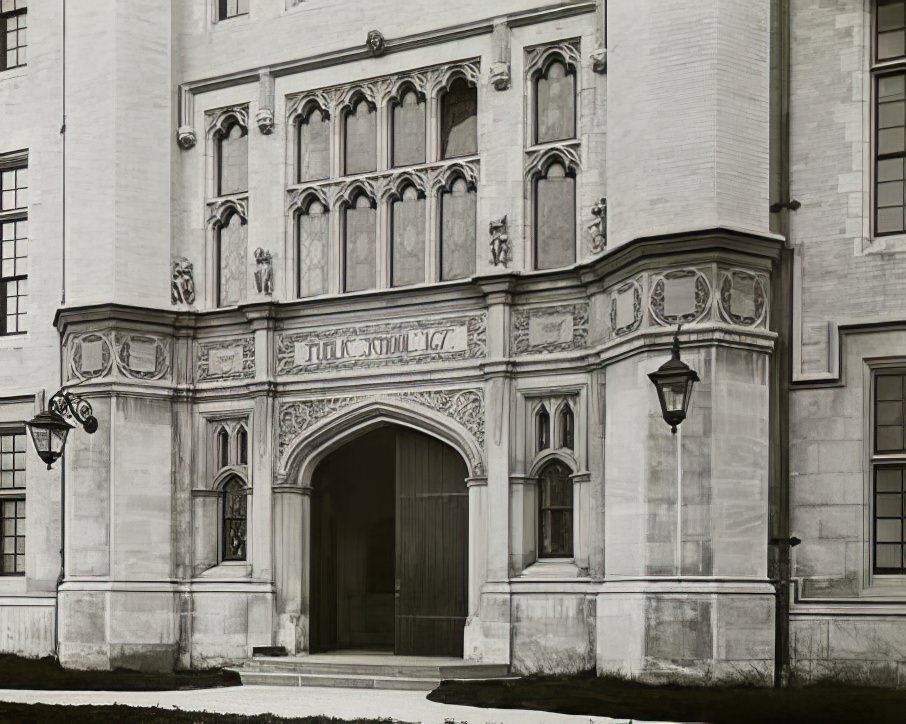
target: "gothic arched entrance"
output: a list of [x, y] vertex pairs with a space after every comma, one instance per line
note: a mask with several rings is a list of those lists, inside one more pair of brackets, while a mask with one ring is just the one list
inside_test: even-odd
[[463, 629], [467, 613], [468, 507], [467, 468], [460, 454], [440, 440], [400, 425], [386, 424], [357, 436], [321, 459], [312, 477], [311, 542], [310, 652], [344, 648], [382, 648], [403, 655], [463, 656]]

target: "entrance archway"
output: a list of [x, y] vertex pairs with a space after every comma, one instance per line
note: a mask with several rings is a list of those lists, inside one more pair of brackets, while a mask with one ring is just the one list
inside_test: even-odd
[[440, 440], [400, 425], [386, 424], [361, 434], [330, 453], [319, 462], [312, 477], [309, 650], [313, 652], [344, 648], [378, 648], [406, 655], [462, 656], [468, 592], [468, 470], [460, 454]]

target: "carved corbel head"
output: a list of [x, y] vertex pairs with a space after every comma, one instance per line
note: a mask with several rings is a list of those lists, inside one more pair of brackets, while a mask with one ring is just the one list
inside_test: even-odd
[[179, 147], [184, 150], [188, 150], [194, 147], [197, 142], [197, 137], [194, 129], [189, 126], [180, 126], [177, 131], [176, 138]]
[[370, 30], [367, 36], [366, 44], [372, 55], [376, 57], [383, 55], [385, 51], [385, 39], [382, 33], [377, 30]]
[[510, 64], [506, 62], [495, 62], [490, 66], [489, 78], [490, 82], [496, 90], [503, 91], [509, 88], [511, 83], [511, 77]]
[[269, 135], [273, 132], [274, 126], [274, 114], [272, 108], [263, 107], [258, 110], [255, 117], [255, 120], [260, 132], [264, 135]]

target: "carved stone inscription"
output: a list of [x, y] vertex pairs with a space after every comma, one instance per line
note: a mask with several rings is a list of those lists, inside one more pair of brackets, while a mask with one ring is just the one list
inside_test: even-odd
[[255, 374], [254, 343], [254, 338], [250, 336], [242, 338], [221, 342], [200, 343], [198, 347], [197, 360], [197, 378], [199, 382], [214, 380], [244, 379], [253, 378]]
[[391, 323], [332, 328], [280, 335], [278, 339], [278, 374], [300, 374], [324, 368], [346, 368], [418, 363], [483, 357], [486, 353], [486, 321], [484, 316], [442, 319], [408, 320]]

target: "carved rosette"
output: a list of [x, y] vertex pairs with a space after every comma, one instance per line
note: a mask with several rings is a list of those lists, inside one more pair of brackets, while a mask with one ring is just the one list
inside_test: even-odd
[[515, 307], [513, 311], [512, 332], [514, 354], [538, 354], [562, 352], [583, 348], [587, 342], [589, 319], [589, 309], [586, 303], [540, 307]]
[[[484, 391], [478, 388], [462, 390], [414, 391], [378, 396], [356, 396], [325, 398], [281, 403], [278, 409], [278, 453], [281, 460], [294, 441], [316, 424], [358, 403], [380, 399], [399, 400], [427, 408], [443, 415], [458, 423], [472, 434], [479, 448], [483, 450], [485, 443], [485, 412]], [[483, 469], [483, 460], [471, 460], [473, 470]]]
[[[711, 303], [711, 286], [706, 276], [698, 269], [689, 268], [670, 271], [656, 277], [652, 285], [649, 301], [649, 311], [654, 322], [660, 326], [673, 326], [680, 323], [691, 323], [699, 321], [708, 313]], [[681, 284], [687, 279], [692, 286], [692, 297], [688, 306], [688, 311], [678, 313], [671, 310], [668, 304], [668, 284]]]
[[[617, 287], [610, 295], [610, 308], [609, 317], [612, 336], [620, 336], [636, 330], [640, 327], [643, 318], [642, 309], [642, 288], [638, 281], [630, 280]], [[632, 312], [630, 320], [624, 315], [620, 315], [618, 307], [620, 298], [631, 293]]]
[[767, 326], [768, 295], [766, 279], [762, 276], [743, 269], [731, 269], [722, 272], [720, 276], [719, 292], [716, 298], [717, 306], [721, 319], [731, 324], [748, 327], [763, 327]]
[[196, 381], [201, 382], [241, 380], [255, 378], [255, 344], [253, 335], [249, 335], [233, 339], [209, 342], [201, 342], [197, 343], [196, 364]]

